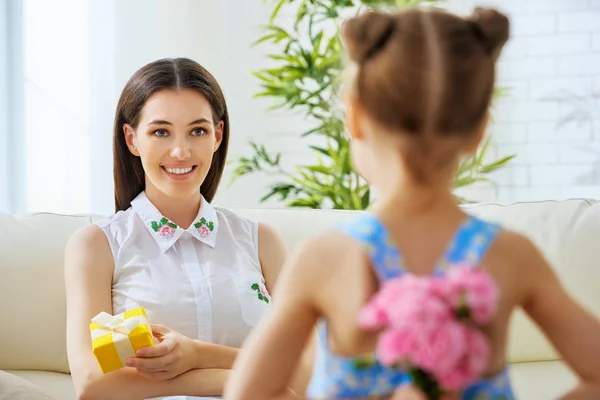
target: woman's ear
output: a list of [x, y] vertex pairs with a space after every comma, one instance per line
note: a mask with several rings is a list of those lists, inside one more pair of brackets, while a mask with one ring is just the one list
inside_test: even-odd
[[218, 150], [223, 139], [224, 122], [221, 120], [215, 127], [215, 142], [213, 152], [215, 152]]
[[123, 127], [124, 134], [127, 146], [128, 146], [130, 152], [135, 156], [139, 157], [140, 155], [136, 145], [136, 141], [135, 132], [133, 128], [128, 124], [124, 124]]

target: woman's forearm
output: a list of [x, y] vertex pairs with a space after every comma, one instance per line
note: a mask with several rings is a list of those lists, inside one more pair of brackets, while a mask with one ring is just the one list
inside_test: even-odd
[[202, 369], [208, 368], [221, 369], [231, 369], [237, 356], [239, 349], [231, 347], [199, 341], [195, 341], [196, 347], [197, 368]]
[[199, 396], [222, 396], [225, 385], [229, 377], [231, 370], [227, 369], [195, 369], [166, 381], [167, 385], [166, 391], [158, 396], [174, 396], [178, 395]]
[[146, 378], [133, 368], [123, 368], [116, 371], [96, 377], [85, 385], [82, 393], [78, 396], [79, 400], [141, 400], [152, 397], [186, 395], [191, 396], [221, 396], [230, 371], [225, 369], [195, 369], [171, 379], [163, 380]]

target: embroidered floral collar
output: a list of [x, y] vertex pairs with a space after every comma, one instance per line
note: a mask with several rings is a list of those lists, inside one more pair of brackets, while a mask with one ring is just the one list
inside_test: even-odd
[[131, 203], [133, 209], [139, 216], [146, 227], [163, 251], [167, 250], [186, 232], [193, 236], [198, 240], [214, 248], [216, 240], [218, 225], [218, 219], [215, 209], [202, 196], [202, 204], [194, 223], [186, 229], [180, 227], [176, 224], [160, 214], [160, 213], [147, 197], [145, 192], [141, 192]]

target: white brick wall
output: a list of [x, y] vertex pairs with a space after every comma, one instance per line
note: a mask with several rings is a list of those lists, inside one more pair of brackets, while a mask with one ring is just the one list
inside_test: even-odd
[[464, 189], [460, 193], [476, 200], [506, 203], [577, 197], [600, 198], [600, 0], [492, 0], [483, 2], [470, 0], [450, 0], [451, 4], [460, 3], [463, 10], [477, 6], [494, 6], [510, 15], [511, 21], [511, 39], [502, 55], [498, 65], [499, 85], [512, 88], [508, 97], [499, 99], [493, 110], [495, 122], [490, 131], [494, 136], [494, 148], [498, 156], [518, 155], [508, 168], [493, 175], [499, 189], [476, 187]]

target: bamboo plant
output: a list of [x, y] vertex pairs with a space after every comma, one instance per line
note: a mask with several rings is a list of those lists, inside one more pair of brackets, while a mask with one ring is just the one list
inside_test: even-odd
[[[269, 22], [264, 28], [264, 33], [253, 45], [269, 42], [276, 45], [281, 50], [268, 56], [273, 66], [252, 73], [260, 81], [262, 90], [254, 96], [270, 98], [273, 102], [271, 108], [298, 111], [312, 124], [312, 128], [298, 135], [303, 138], [316, 135], [322, 145], [307, 145], [316, 156], [314, 162], [295, 166], [294, 170], [286, 170], [281, 163], [281, 154], [273, 154], [261, 143], [250, 141], [253, 155], [236, 159], [233, 180], [252, 173], [264, 172], [277, 174], [279, 180], [269, 186], [261, 201], [274, 197], [291, 207], [326, 208], [361, 210], [368, 208], [372, 200], [372, 193], [367, 183], [352, 169], [349, 146], [349, 139], [345, 130], [342, 105], [338, 97], [344, 65], [339, 23], [345, 16], [360, 12], [366, 8], [385, 9], [418, 5], [439, 8], [439, 1], [419, 0], [267, 0], [273, 7]], [[475, 156], [462, 161], [455, 176], [454, 185], [456, 189], [480, 182], [487, 182], [494, 185], [487, 175], [506, 165], [514, 156], [505, 157], [491, 162], [486, 162], [490, 141], [489, 135]], [[281, 16], [284, 11], [295, 13], [295, 18], [291, 27], [284, 27]], [[462, 202], [468, 201], [457, 197]]]

